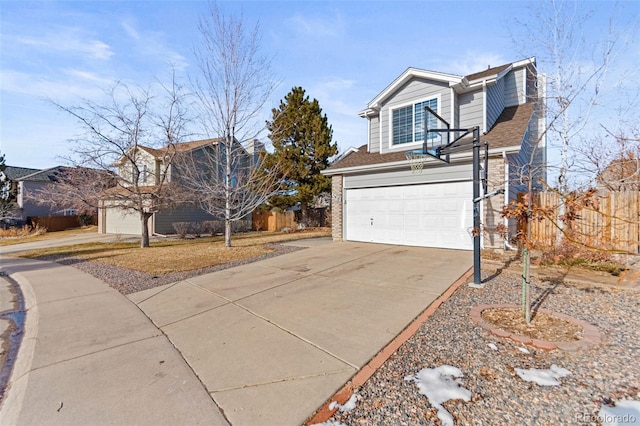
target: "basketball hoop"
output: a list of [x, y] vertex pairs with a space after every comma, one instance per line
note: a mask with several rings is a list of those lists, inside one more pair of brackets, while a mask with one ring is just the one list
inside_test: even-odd
[[414, 150], [405, 152], [406, 159], [408, 160], [412, 170], [412, 174], [422, 174], [423, 166], [426, 161], [428, 156], [423, 153], [422, 150]]

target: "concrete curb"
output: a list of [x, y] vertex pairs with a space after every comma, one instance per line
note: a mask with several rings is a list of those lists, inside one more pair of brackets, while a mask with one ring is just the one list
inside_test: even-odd
[[320, 407], [304, 424], [311, 425], [318, 423], [326, 422], [338, 409], [337, 407], [332, 410], [328, 406], [334, 401], [343, 404], [352, 396], [354, 389], [364, 384], [406, 341], [410, 339], [437, 309], [443, 303], [449, 299], [462, 284], [466, 283], [473, 273], [473, 268], [471, 268], [459, 278], [443, 293], [435, 300], [388, 344], [363, 367], [337, 392]]
[[39, 316], [35, 293], [29, 281], [20, 273], [12, 273], [10, 269], [4, 272], [17, 282], [23, 294], [25, 311], [24, 334], [9, 381], [9, 385], [5, 394], [5, 399], [0, 407], [0, 424], [16, 424], [17, 420], [22, 408], [22, 404], [26, 392], [37, 340]]

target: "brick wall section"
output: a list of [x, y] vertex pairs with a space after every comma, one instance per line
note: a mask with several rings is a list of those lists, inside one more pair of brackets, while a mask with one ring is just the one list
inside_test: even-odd
[[[504, 203], [504, 195], [500, 194], [486, 199], [483, 206], [484, 214], [482, 221], [484, 228], [484, 248], [504, 248], [504, 240], [495, 230], [496, 226], [504, 221], [501, 217], [501, 213]], [[506, 163], [502, 157], [493, 157], [489, 159], [488, 188], [489, 193], [493, 192], [498, 189], [503, 189], [505, 185], [504, 164]]]
[[331, 217], [332, 236], [333, 241], [342, 241], [343, 231], [343, 202], [342, 198], [343, 192], [343, 175], [332, 175], [332, 182]]

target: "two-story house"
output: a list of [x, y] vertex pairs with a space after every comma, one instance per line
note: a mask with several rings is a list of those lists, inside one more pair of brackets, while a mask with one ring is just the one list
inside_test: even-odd
[[487, 198], [481, 204], [483, 247], [504, 247], [505, 241], [496, 231], [497, 224], [504, 224], [514, 231], [514, 225], [499, 217], [504, 204], [516, 198], [526, 182], [523, 176], [531, 171], [536, 174], [535, 185], [544, 175], [546, 148], [544, 137], [543, 78], [536, 73], [534, 57], [464, 76], [409, 68], [373, 99], [359, 115], [367, 120], [368, 142], [322, 172], [332, 178], [332, 232], [334, 241], [344, 240], [471, 250], [473, 245], [472, 149], [452, 154], [448, 164], [432, 157], [425, 161], [420, 174], [412, 171], [405, 152], [422, 148], [424, 137], [422, 130], [424, 106], [428, 106], [455, 128], [469, 128], [479, 126], [482, 143], [488, 142], [488, 169], [480, 172], [488, 174], [488, 193], [503, 188], [506, 194]]
[[19, 167], [7, 166], [4, 172], [7, 180], [7, 191], [15, 192], [16, 198], [16, 209], [9, 216], [19, 224], [25, 223], [29, 217], [42, 216], [61, 216], [74, 215], [78, 212], [71, 206], [42, 204], [40, 193], [48, 190], [49, 187], [56, 184], [59, 175], [68, 169], [62, 166], [58, 166], [46, 169], [36, 169]]
[[[128, 198], [135, 199], [133, 192], [142, 193], [143, 198], [147, 194], [151, 204], [160, 184], [169, 190], [162, 196], [170, 198], [172, 192], [176, 199], [174, 204], [171, 199], [165, 200], [161, 208], [150, 208], [153, 212], [148, 223], [150, 234], [173, 234], [175, 230], [172, 224], [176, 222], [199, 222], [222, 219], [210, 214], [199, 206], [198, 200], [189, 198], [174, 190], [189, 173], [189, 168], [197, 168], [212, 179], [224, 180], [224, 138], [217, 138], [175, 144], [161, 149], [139, 146], [119, 158], [115, 163], [117, 171], [117, 185], [104, 194], [98, 214], [98, 233], [141, 234], [140, 214], [128, 206]], [[256, 142], [250, 143], [248, 150], [236, 141], [234, 148], [238, 169], [250, 167], [255, 154], [251, 151], [263, 146]]]

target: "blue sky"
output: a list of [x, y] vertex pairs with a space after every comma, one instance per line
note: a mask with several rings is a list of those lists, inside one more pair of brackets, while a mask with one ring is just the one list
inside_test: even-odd
[[[227, 13], [243, 13], [247, 22], [261, 24], [264, 51], [273, 57], [272, 68], [280, 83], [265, 110], [262, 120], [270, 118], [270, 110], [295, 86], [302, 86], [310, 97], [318, 99], [334, 130], [334, 138], [341, 150], [366, 143], [366, 122], [356, 114], [373, 98], [409, 66], [462, 75], [536, 55], [536, 51], [522, 52], [512, 38], [522, 39], [522, 32], [515, 19], [525, 20], [530, 13], [527, 2], [510, 1], [223, 1], [219, 5]], [[76, 123], [43, 99], [50, 98], [63, 105], [78, 105], [82, 98], [97, 99], [101, 90], [118, 80], [147, 87], [155, 78], [165, 79], [170, 73], [170, 63], [174, 64], [182, 77], [197, 68], [192, 52], [199, 39], [197, 18], [208, 10], [207, 1], [3, 1], [1, 5], [0, 122], [0, 151], [6, 155], [8, 165], [42, 168], [60, 165], [59, 155], [67, 154], [70, 145], [66, 141], [79, 133]], [[587, 26], [587, 37], [599, 37], [606, 28], [612, 2], [583, 2], [584, 7], [596, 11]], [[640, 16], [640, 2], [622, 1], [624, 15], [629, 23]], [[621, 58], [631, 64], [640, 63], [640, 49], [634, 43]]]

